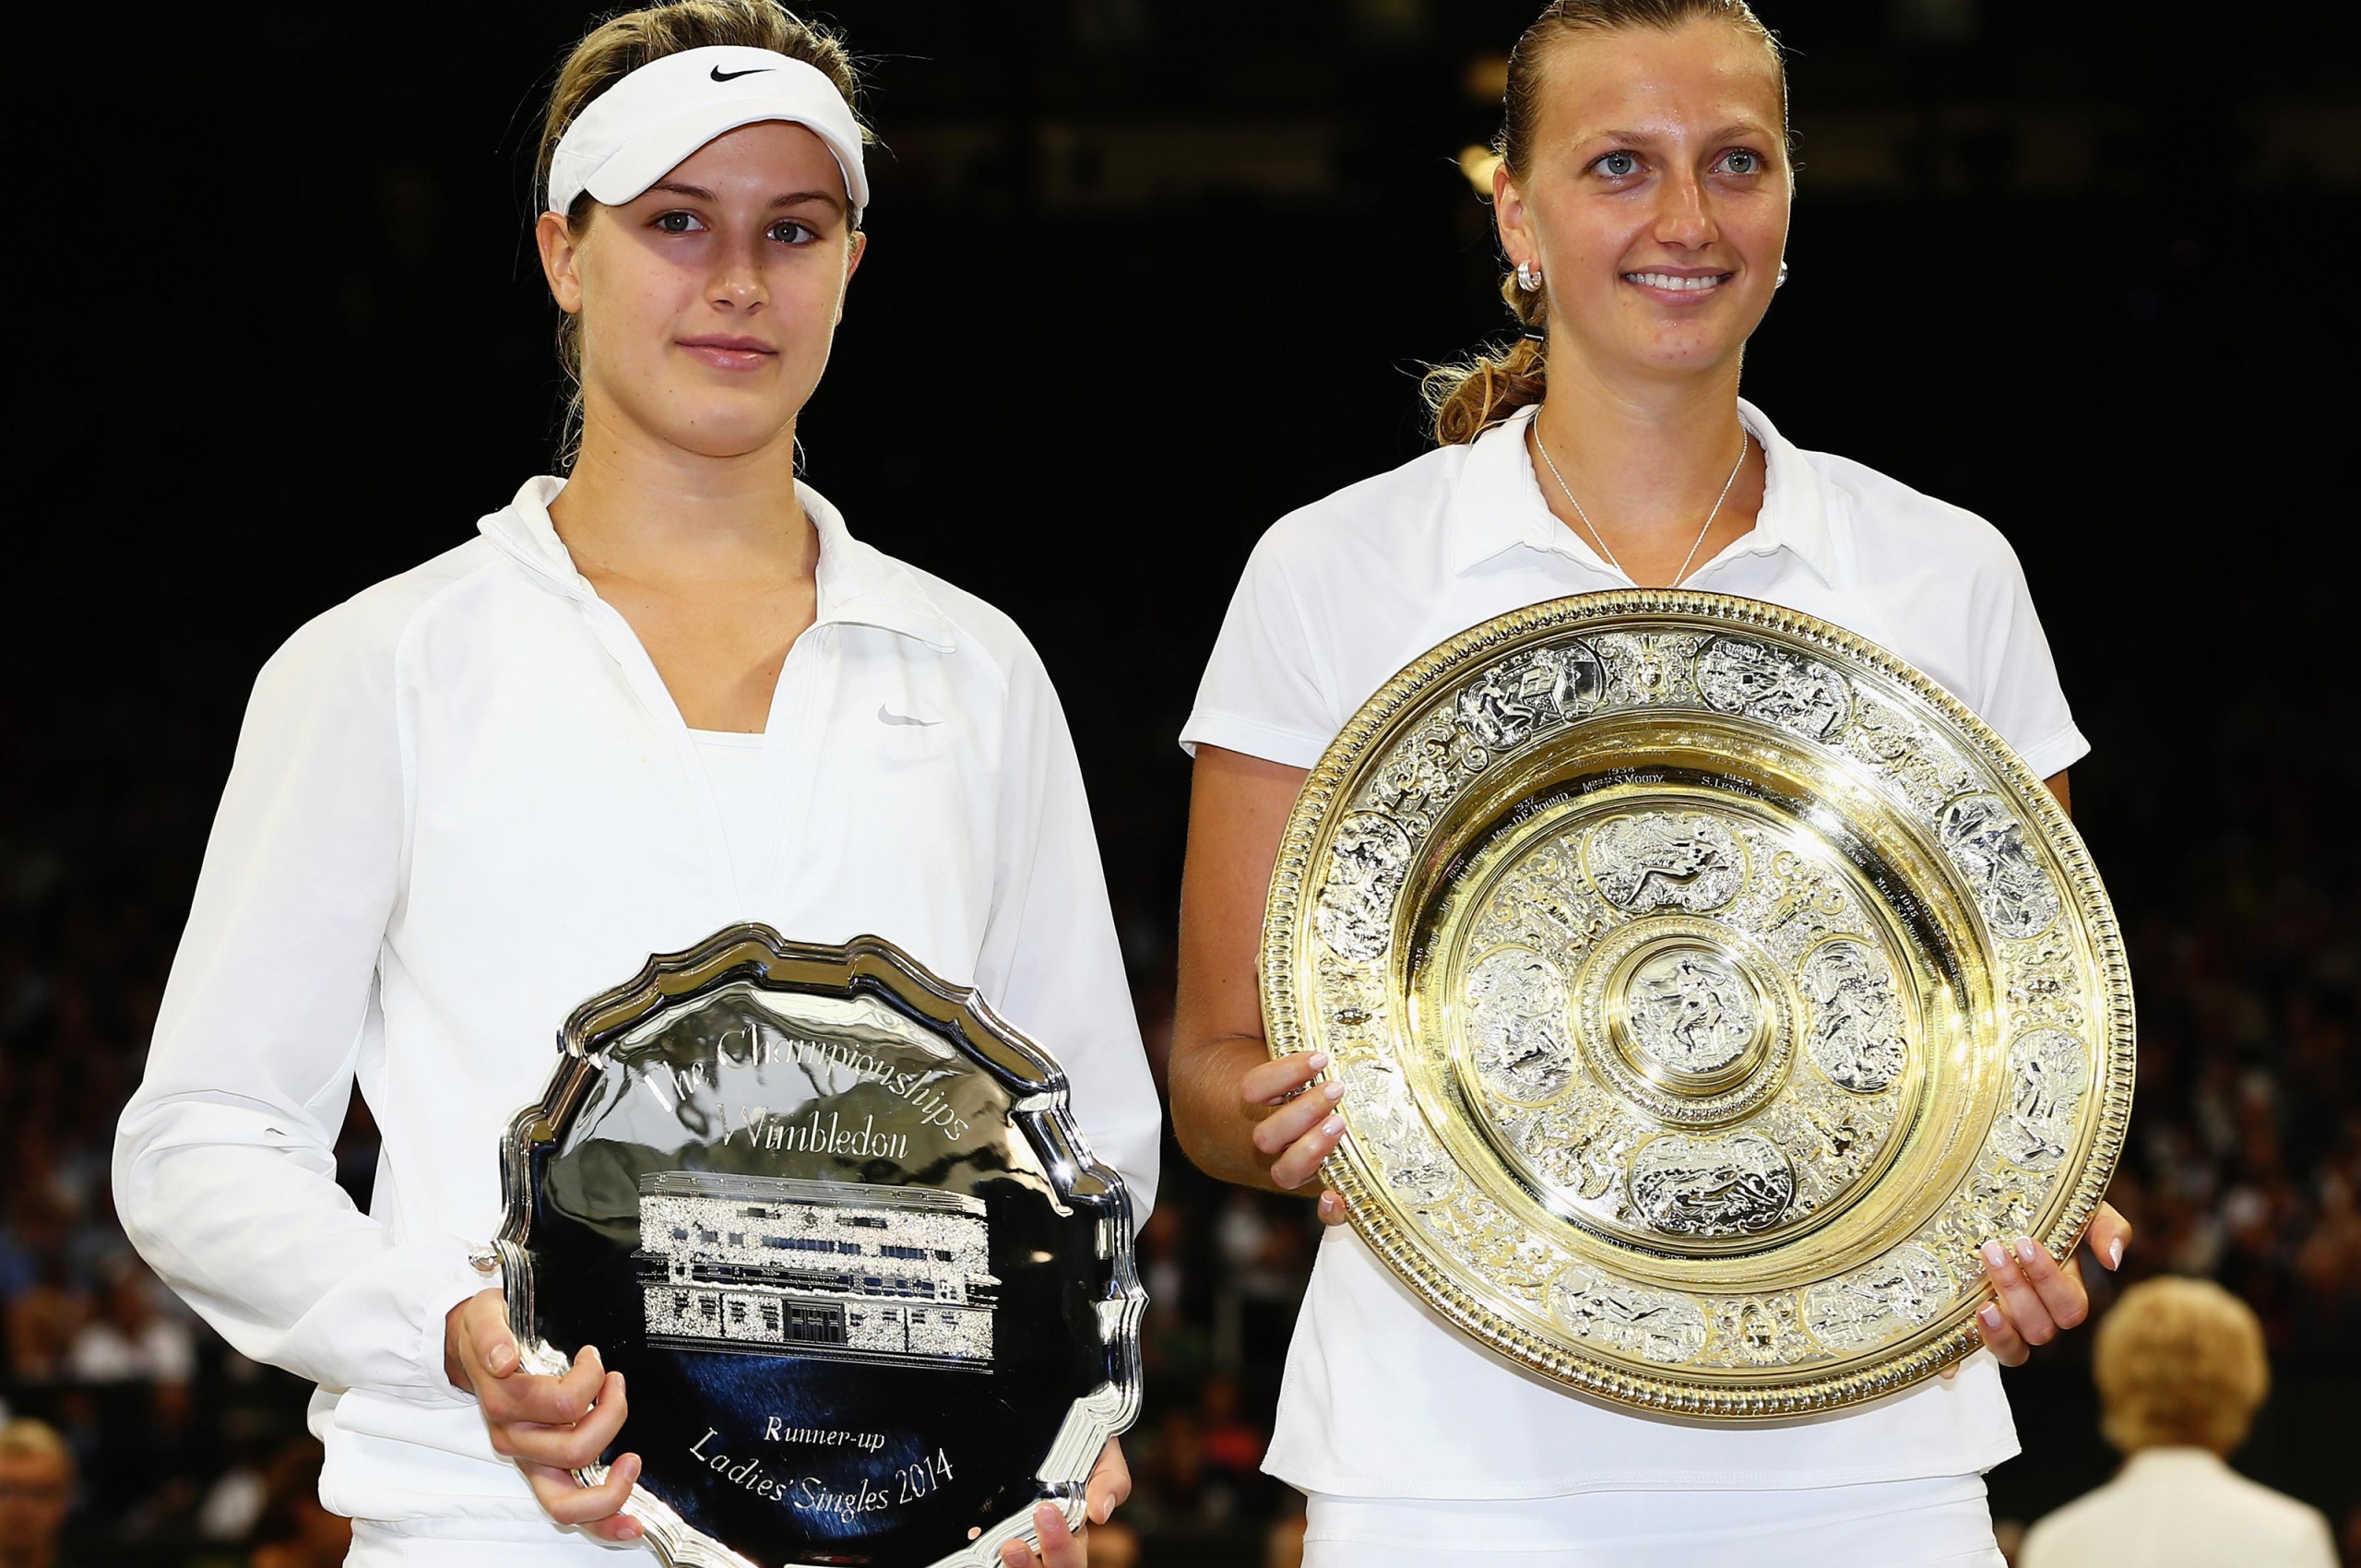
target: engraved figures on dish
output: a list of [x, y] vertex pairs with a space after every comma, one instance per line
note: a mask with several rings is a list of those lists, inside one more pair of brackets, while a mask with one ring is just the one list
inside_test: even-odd
[[1762, 1021], [1762, 1007], [1751, 982], [1726, 958], [1706, 947], [1684, 944], [1667, 948], [1637, 964], [1625, 982], [1624, 1002], [1632, 1044], [1656, 1066], [1679, 1074], [1713, 1074], [1726, 1068], [1743, 1055], [1755, 1039]]
[[1939, 829], [1940, 841], [1968, 881], [1977, 903], [1995, 932], [2004, 937], [2029, 938], [2048, 927], [2057, 918], [2060, 906], [2057, 890], [2025, 842], [2023, 825], [2004, 799], [1991, 794], [1968, 794], [1951, 802], [1942, 813]]
[[1804, 962], [1797, 975], [1797, 987], [1811, 1007], [1811, 1021], [1806, 1035], [1807, 1051], [1822, 1074], [1841, 1087], [1862, 1095], [1881, 1091], [1900, 1075], [1907, 1062], [1908, 1048], [1893, 972], [1885, 956], [1865, 942], [1845, 937], [1821, 944]]
[[1670, 1133], [1656, 1137], [1639, 1149], [1631, 1161], [1630, 1187], [1633, 1207], [1647, 1224], [1667, 1236], [1717, 1238], [1755, 1234], [1776, 1225], [1786, 1213], [1795, 1196], [1796, 1178], [1786, 1156], [1768, 1139], [1752, 1132], [1718, 1136]]
[[1510, 1110], [1500, 1116], [1499, 1124], [1539, 1177], [1566, 1194], [1577, 1194], [1592, 1204], [1603, 1203], [1608, 1218], [1622, 1222], [1630, 1218], [1622, 1185], [1631, 1152], [1643, 1135], [1640, 1123], [1606, 1095], [1576, 1092], [1541, 1111]]
[[1957, 1290], [1951, 1272], [1925, 1246], [1908, 1242], [1851, 1274], [1808, 1288], [1801, 1298], [1804, 1328], [1823, 1346], [1838, 1354], [1848, 1354], [1891, 1342], [1897, 1324], [1915, 1329], [1933, 1321], [1950, 1306]]
[[1713, 1345], [1708, 1359], [1730, 1366], [1765, 1366], [1794, 1365], [1819, 1358], [1821, 1351], [1801, 1331], [1797, 1303], [1792, 1295], [1782, 1293], [1712, 1300]]
[[1389, 1187], [1408, 1199], [1430, 1202], [1445, 1195], [1455, 1182], [1452, 1166], [1428, 1129], [1398, 1069], [1391, 1062], [1367, 1057], [1343, 1064], [1338, 1075], [1347, 1090], [1342, 1105], [1357, 1144], [1379, 1161]]
[[1992, 1147], [2012, 1164], [2030, 1170], [2049, 1170], [2064, 1159], [2073, 1142], [2079, 1105], [2090, 1075], [2085, 1048], [2079, 1038], [2058, 1029], [2038, 1029], [2013, 1041], [2009, 1053], [2008, 1100], [1994, 1128]]
[[1652, 811], [1613, 817], [1593, 828], [1586, 841], [1584, 860], [1593, 884], [1610, 903], [1629, 914], [1643, 914], [1665, 909], [1703, 913], [1727, 905], [1746, 881], [1745, 854], [1731, 829], [1712, 816], [1695, 812]]
[[1577, 642], [1511, 657], [1489, 668], [1463, 689], [1454, 704], [1458, 719], [1469, 735], [1493, 753], [1514, 747], [1551, 722], [1581, 719], [1597, 706], [1607, 685], [1604, 669], [1596, 656], [1585, 646]]
[[1642, 707], [1679, 704], [1694, 699], [1691, 659], [1703, 638], [1692, 634], [1643, 631], [1610, 633], [1595, 639], [1595, 646], [1608, 673], [1607, 701], [1614, 705]]
[[1797, 1192], [1789, 1218], [1801, 1218], [1846, 1199], [1877, 1164], [1899, 1112], [1893, 1095], [1858, 1095], [1798, 1075], [1788, 1094], [1767, 1108], [1753, 1125], [1786, 1151], [1797, 1176]]
[[1845, 721], [1851, 707], [1850, 687], [1843, 676], [1824, 664], [1744, 638], [1716, 638], [1697, 660], [1696, 680], [1701, 697], [1713, 708], [1770, 723], [1815, 740], [1825, 739]]
[[1856, 686], [1852, 719], [1835, 739], [1845, 752], [1869, 766], [1873, 772], [1903, 795], [1916, 811], [1929, 813], [1939, 810], [1943, 802], [1971, 787], [1976, 777], [1958, 752], [1914, 717], [1876, 695], [1867, 686]]
[[1538, 1307], [1552, 1279], [1574, 1261], [1571, 1254], [1527, 1227], [1487, 1194], [1462, 1186], [1440, 1202], [1421, 1206], [1415, 1211], [1425, 1230], [1455, 1257]]
[[1693, 1300], [1674, 1292], [1651, 1290], [1627, 1285], [1577, 1265], [1565, 1270], [1552, 1285], [1548, 1301], [1554, 1318], [1573, 1336], [1600, 1343], [1619, 1353], [1661, 1365], [1691, 1360], [1703, 1348], [1707, 1336], [1706, 1317]]
[[1476, 1065], [1485, 1087], [1506, 1100], [1525, 1102], [1548, 1099], [1565, 1086], [1576, 1065], [1565, 1022], [1567, 993], [1563, 977], [1544, 955], [1529, 947], [1503, 945], [1486, 955], [1468, 969], [1465, 986]]
[[1389, 943], [1393, 907], [1413, 854], [1409, 837], [1400, 824], [1382, 812], [1358, 812], [1341, 820], [1331, 846], [1326, 878], [1318, 896], [1316, 923], [1323, 942], [1338, 956], [1359, 962], [1374, 958], [1384, 952]]
[[1475, 768], [1480, 768], [1489, 754], [1470, 743], [1467, 736], [1446, 714], [1430, 715], [1417, 729], [1391, 748], [1365, 788], [1358, 803], [1363, 810], [1376, 810], [1389, 815], [1412, 834], [1423, 835]]

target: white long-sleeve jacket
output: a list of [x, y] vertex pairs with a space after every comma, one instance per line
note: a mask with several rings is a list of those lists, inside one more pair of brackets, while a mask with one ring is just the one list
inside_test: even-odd
[[[786, 659], [759, 757], [765, 826], [735, 857], [689, 730], [629, 626], [577, 574], [545, 510], [560, 481], [536, 479], [463, 546], [364, 592], [298, 631], [258, 677], [141, 1085], [120, 1121], [113, 1180], [124, 1225], [149, 1264], [239, 1350], [319, 1382], [313, 1420], [329, 1452], [322, 1493], [332, 1508], [414, 1535], [532, 1539], [541, 1515], [519, 1473], [492, 1452], [479, 1409], [444, 1376], [445, 1313], [485, 1283], [466, 1260], [500, 1221], [498, 1141], [508, 1117], [540, 1094], [556, 1062], [555, 1032], [575, 1004], [733, 921], [756, 919], [802, 941], [888, 936], [947, 980], [973, 984], [1067, 1068], [1078, 1123], [1147, 1210], [1155, 1188], [1158, 1111], [1136, 1030], [1073, 743], [1044, 667], [1011, 621], [978, 600], [852, 539], [826, 500], [801, 493], [820, 537], [817, 622]], [[359, 1213], [334, 1182], [332, 1148], [356, 1077], [384, 1135], [373, 1203]]]

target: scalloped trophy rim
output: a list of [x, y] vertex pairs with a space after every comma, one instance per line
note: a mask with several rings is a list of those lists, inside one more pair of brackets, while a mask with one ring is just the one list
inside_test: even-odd
[[[1096, 1158], [1071, 1112], [1069, 1082], [1052, 1056], [998, 1014], [975, 988], [951, 985], [886, 938], [860, 934], [839, 945], [795, 942], [761, 922], [741, 922], [676, 953], [653, 955], [634, 978], [579, 1004], [558, 1031], [559, 1063], [540, 1099], [516, 1111], [502, 1142], [504, 1221], [494, 1245], [506, 1293], [511, 1328], [533, 1371], [564, 1371], [564, 1358], [533, 1331], [530, 1161], [533, 1149], [562, 1140], [602, 1070], [607, 1046], [647, 1021], [740, 980], [753, 980], [767, 989], [842, 998], [876, 997], [909, 1015], [1016, 1092], [1010, 1118], [1031, 1144], [1061, 1202], [1083, 1198], [1112, 1207], [1105, 1225], [1111, 1251], [1109, 1289], [1100, 1306], [1112, 1306], [1116, 1362], [1106, 1384], [1074, 1406], [1044, 1464], [1037, 1497], [1020, 1511], [931, 1564], [929, 1568], [999, 1568], [998, 1547], [1010, 1539], [1038, 1547], [1031, 1510], [1044, 1501], [1056, 1503], [1071, 1526], [1084, 1523], [1086, 1482], [1104, 1445], [1134, 1425], [1144, 1395], [1140, 1331], [1147, 1300], [1137, 1269], [1130, 1194], [1119, 1172]], [[622, 1512], [642, 1522], [644, 1541], [669, 1568], [767, 1568], [698, 1530], [643, 1485], [635, 1485]], [[573, 1472], [581, 1485], [600, 1484], [607, 1467], [594, 1465]]]
[[[2069, 886], [2066, 901], [2090, 944], [2106, 1020], [2093, 1030], [2098, 1044], [2090, 1142], [2070, 1191], [2037, 1234], [2053, 1257], [2064, 1263], [2100, 1204], [2122, 1152], [2131, 1107], [2136, 1029], [2128, 961], [2115, 912], [2082, 838], [2041, 778], [1964, 703], [1892, 651], [1811, 614], [1749, 598], [1693, 590], [1638, 588], [1569, 596], [1505, 612], [1452, 636], [1408, 663], [1359, 707], [1309, 771], [1287, 823], [1266, 899], [1258, 975], [1268, 1051], [1274, 1058], [1316, 1048], [1299, 1009], [1298, 949], [1309, 937], [1317, 873], [1310, 857], [1388, 744], [1423, 715], [1437, 688], [1453, 676], [1543, 642], [1617, 631], [1760, 633], [1813, 648], [1895, 684], [1984, 763], [1987, 778], [2040, 834]], [[1348, 1102], [1346, 1136], [1322, 1167], [1322, 1179], [1345, 1200], [1351, 1225], [1380, 1259], [1432, 1309], [1488, 1351], [1574, 1392], [1654, 1415], [1727, 1424], [1787, 1420], [1868, 1402], [1928, 1379], [1981, 1348], [1973, 1304], [1992, 1296], [1988, 1287], [1943, 1315], [1955, 1321], [1911, 1348], [1867, 1369], [1841, 1370], [1755, 1384], [1651, 1374], [1536, 1333], [1496, 1309], [1433, 1260], [1394, 1202], [1358, 1164]]]

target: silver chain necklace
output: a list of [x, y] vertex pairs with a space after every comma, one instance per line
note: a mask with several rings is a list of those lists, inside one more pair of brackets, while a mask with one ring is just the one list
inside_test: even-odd
[[[1559, 487], [1611, 565], [1629, 580], [1637, 582], [1622, 565], [1573, 494], [1543, 442], [1536, 415], [1533, 424], [1533, 442]], [[1685, 578], [1697, 550], [1701, 547], [1729, 493], [1748, 454], [1751, 435], [1741, 425], [1741, 450], [1718, 497], [1668, 587], [1677, 588]]]

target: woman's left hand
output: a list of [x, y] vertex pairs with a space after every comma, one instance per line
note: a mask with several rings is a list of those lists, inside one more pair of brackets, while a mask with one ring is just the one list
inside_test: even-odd
[[[2031, 1349], [2082, 1324], [2089, 1314], [2089, 1297], [2078, 1270], [2053, 1260], [2040, 1242], [2022, 1236], [2011, 1241], [1988, 1241], [1981, 1250], [1986, 1275], [1999, 1300], [1979, 1309], [1977, 1319], [1983, 1339], [2004, 1365], [2019, 1366], [2028, 1359]], [[2131, 1227], [2111, 1205], [2102, 1204], [2082, 1238], [2104, 1267], [2118, 1269], [2131, 1235]]]
[[[1086, 1568], [1085, 1529], [1071, 1531], [1057, 1505], [1044, 1502], [1036, 1507], [1034, 1522], [1041, 1540], [1038, 1551], [1012, 1539], [999, 1549], [1004, 1568]], [[1110, 1439], [1085, 1485], [1086, 1523], [1106, 1523], [1117, 1506], [1128, 1498], [1132, 1488], [1131, 1478], [1118, 1441]]]

